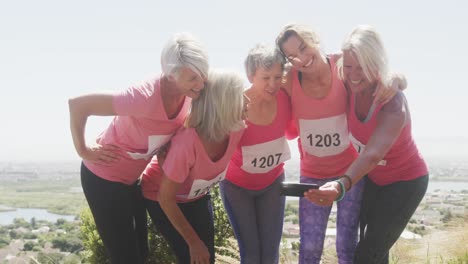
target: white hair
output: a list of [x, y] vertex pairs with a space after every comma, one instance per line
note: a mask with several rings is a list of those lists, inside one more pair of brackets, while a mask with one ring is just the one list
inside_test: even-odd
[[253, 76], [259, 67], [269, 71], [275, 64], [280, 64], [283, 71], [285, 62], [284, 56], [276, 49], [270, 46], [262, 44], [257, 44], [256, 46], [249, 50], [248, 56], [246, 58], [244, 63], [247, 76], [249, 77]]
[[236, 131], [245, 127], [242, 117], [243, 107], [243, 99], [244, 83], [243, 79], [238, 73], [229, 71], [222, 71], [218, 70], [209, 72], [207, 84], [202, 91], [198, 99], [192, 101], [191, 110], [184, 126], [196, 128], [199, 136], [208, 140], [217, 142], [221, 141], [233, 131]]
[[167, 75], [173, 75], [177, 80], [179, 71], [183, 67], [187, 67], [189, 68], [200, 76], [204, 78], [208, 75], [209, 64], [208, 61], [208, 54], [202, 44], [191, 35], [188, 33], [178, 33], [173, 35], [163, 48], [161, 55], [161, 62], [162, 72]]
[[[356, 57], [367, 79], [371, 81], [378, 78], [383, 82], [387, 81], [388, 64], [386, 52], [380, 37], [376, 30], [372, 27], [367, 25], [360, 25], [355, 28], [348, 36], [343, 43], [342, 47], [342, 51], [349, 51]], [[342, 57], [338, 63], [338, 69], [341, 79], [343, 79], [343, 59]]]

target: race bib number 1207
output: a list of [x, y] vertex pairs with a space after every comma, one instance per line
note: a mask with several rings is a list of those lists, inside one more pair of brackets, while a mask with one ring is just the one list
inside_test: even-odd
[[264, 173], [268, 172], [273, 169], [280, 164], [291, 158], [289, 146], [285, 137], [283, 137], [278, 139], [263, 143], [250, 146], [246, 146], [242, 147], [242, 152], [243, 162], [241, 168], [245, 171], [251, 173]]

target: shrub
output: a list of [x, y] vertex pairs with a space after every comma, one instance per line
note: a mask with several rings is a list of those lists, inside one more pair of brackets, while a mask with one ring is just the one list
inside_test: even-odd
[[36, 244], [34, 242], [28, 241], [29, 242], [25, 242], [23, 246], [23, 251], [32, 251], [34, 247]]

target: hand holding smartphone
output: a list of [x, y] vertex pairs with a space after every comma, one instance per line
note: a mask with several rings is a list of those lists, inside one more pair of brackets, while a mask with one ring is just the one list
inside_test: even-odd
[[318, 189], [320, 185], [315, 184], [301, 183], [297, 183], [283, 182], [281, 185], [280, 194], [284, 196], [288, 196], [303, 197], [305, 192], [311, 189]]

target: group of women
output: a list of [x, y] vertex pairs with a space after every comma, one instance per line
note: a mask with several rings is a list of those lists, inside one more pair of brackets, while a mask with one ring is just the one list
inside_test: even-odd
[[[334, 200], [338, 208], [336, 249], [339, 263], [388, 263], [389, 250], [401, 234], [425, 193], [428, 180], [427, 168], [411, 136], [411, 120], [406, 100], [400, 89], [407, 87], [404, 76], [388, 73], [386, 54], [378, 33], [369, 26], [357, 26], [345, 40], [340, 54], [321, 54], [319, 37], [304, 25], [292, 24], [283, 28], [276, 40], [276, 48], [258, 44], [250, 50], [245, 62], [247, 78], [251, 84], [246, 90], [242, 77], [234, 72], [209, 70], [208, 55], [200, 42], [186, 34], [176, 34], [168, 41], [161, 54], [162, 74], [116, 94], [91, 94], [69, 99], [71, 132], [76, 150], [83, 159], [81, 171], [82, 186], [100, 235], [113, 263], [143, 263], [148, 252], [146, 222], [147, 212], [175, 253], [180, 263], [215, 263], [213, 214], [209, 189], [219, 182], [223, 202], [239, 245], [241, 263], [278, 263], [285, 201], [279, 190], [284, 179], [284, 164], [291, 156], [287, 140], [298, 137], [300, 156], [300, 182], [320, 184], [320, 189], [306, 191], [300, 201], [299, 215], [300, 229], [299, 263], [320, 263], [328, 219]], [[92, 146], [87, 145], [84, 138], [86, 121], [90, 115], [111, 115], [115, 118]]]

